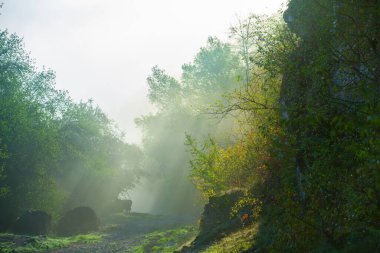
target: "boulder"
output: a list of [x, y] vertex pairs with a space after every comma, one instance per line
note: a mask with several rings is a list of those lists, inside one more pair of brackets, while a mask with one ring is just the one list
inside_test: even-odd
[[94, 211], [94, 210], [88, 207], [77, 207], [65, 213], [65, 215], [59, 220], [56, 231], [59, 236], [69, 236], [73, 235], [82, 234], [98, 230], [99, 226], [99, 220]]
[[51, 216], [47, 213], [45, 211], [39, 210], [27, 210], [19, 217], [17, 219], [15, 223], [13, 231], [17, 234], [36, 235], [46, 235], [49, 231], [51, 224]]
[[209, 203], [206, 204], [203, 211], [200, 222], [200, 233], [204, 232], [208, 233], [220, 225], [232, 220], [236, 220], [237, 217], [231, 217], [232, 208], [239, 199], [244, 196], [244, 192], [239, 190], [235, 190], [237, 191], [232, 191], [220, 196], [209, 197]]
[[246, 196], [244, 189], [237, 188], [226, 192], [222, 195], [210, 197], [208, 202], [205, 206], [199, 224], [199, 233], [192, 243], [190, 245], [182, 247], [179, 251], [174, 251], [177, 252], [184, 253], [199, 252], [208, 247], [213, 242], [231, 233], [252, 222], [252, 206], [248, 205], [240, 207], [237, 211], [236, 215], [232, 215], [232, 209], [240, 200]]

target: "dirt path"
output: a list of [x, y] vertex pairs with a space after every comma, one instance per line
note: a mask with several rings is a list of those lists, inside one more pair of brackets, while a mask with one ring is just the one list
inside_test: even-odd
[[193, 236], [195, 232], [194, 226], [195, 222], [195, 218], [189, 217], [161, 216], [145, 214], [132, 213], [127, 215], [121, 215], [110, 218], [104, 222], [101, 232], [103, 235], [103, 239], [101, 242], [86, 244], [84, 243], [71, 245], [68, 247], [56, 250], [48, 251], [54, 253], [95, 253], [99, 252], [104, 253], [148, 252], [170, 252], [169, 250], [178, 246]]

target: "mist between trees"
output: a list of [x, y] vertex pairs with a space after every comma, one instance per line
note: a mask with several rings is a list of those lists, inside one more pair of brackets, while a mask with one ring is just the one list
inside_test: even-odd
[[[55, 75], [53, 70], [47, 69], [38, 70], [29, 54], [25, 51], [22, 39], [6, 30], [1, 32], [1, 139], [1, 193], [0, 204], [2, 208], [1, 227], [6, 228], [24, 210], [31, 208], [46, 210], [56, 216], [63, 211], [79, 205], [89, 205], [101, 214], [110, 203], [119, 197], [133, 197], [135, 209], [162, 214], [176, 213], [199, 214], [204, 201], [192, 180], [190, 161], [191, 153], [185, 143], [189, 137], [205, 140], [211, 137], [215, 138], [226, 146], [234, 142], [239, 134], [237, 115], [228, 116], [220, 111], [231, 101], [231, 94], [248, 86], [252, 62], [246, 60], [255, 44], [246, 45], [246, 38], [242, 38], [240, 33], [247, 29], [242, 22], [252, 22], [251, 18], [246, 21], [240, 20], [239, 26], [231, 29], [231, 43], [225, 43], [214, 37], [210, 37], [191, 63], [183, 64], [181, 77], [178, 81], [157, 66], [153, 67], [151, 75], [147, 79], [149, 90], [149, 100], [157, 108], [156, 112], [136, 119], [136, 123], [143, 132], [143, 148], [123, 142], [123, 134], [112, 121], [91, 101], [74, 103], [67, 92], [55, 89]], [[139, 183], [143, 181], [135, 191], [131, 190]]]
[[67, 93], [54, 89], [54, 73], [49, 70], [38, 71], [23, 47], [21, 39], [3, 30], [0, 35], [0, 118], [0, 205], [2, 209], [0, 217], [0, 228], [4, 230], [22, 209], [33, 207], [46, 210], [55, 215], [78, 204], [91, 206], [101, 213], [106, 211], [105, 206], [119, 196], [133, 197], [133, 209], [160, 214], [198, 215], [207, 200], [235, 189], [245, 190], [246, 194], [232, 210], [248, 204], [260, 222], [254, 247], [273, 252], [364, 252], [379, 247], [380, 145], [379, 130], [380, 114], [379, 1], [309, 1], [291, 0], [285, 12], [272, 16], [252, 15], [245, 19], [237, 20], [236, 25], [230, 28], [230, 39], [227, 43], [211, 36], [191, 61], [182, 66], [182, 75], [177, 80], [156, 65], [147, 79], [150, 102], [156, 107], [156, 111], [135, 120], [143, 132], [143, 144], [140, 148], [123, 142], [121, 133], [110, 119], [90, 101], [73, 103]]

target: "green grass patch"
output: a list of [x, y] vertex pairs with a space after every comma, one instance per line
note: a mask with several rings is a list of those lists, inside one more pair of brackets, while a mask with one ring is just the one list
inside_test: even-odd
[[141, 239], [139, 244], [131, 248], [127, 253], [144, 253], [148, 252], [161, 253], [167, 253], [172, 252], [178, 248], [178, 247], [186, 242], [195, 236], [197, 232], [196, 226], [185, 226], [176, 229], [172, 229], [159, 231], [155, 231], [151, 233], [147, 234]]
[[102, 236], [98, 234], [92, 234], [80, 235], [69, 237], [57, 237], [35, 236], [18, 235], [10, 234], [0, 234], [0, 253], [16, 253], [20, 252], [24, 253], [33, 252], [43, 252], [54, 249], [66, 247], [71, 244], [80, 243], [94, 243], [98, 242], [102, 240]]
[[236, 253], [244, 251], [252, 247], [254, 243], [254, 237], [257, 230], [257, 226], [253, 225], [245, 228], [229, 235], [214, 243], [206, 249], [200, 252], [205, 253]]

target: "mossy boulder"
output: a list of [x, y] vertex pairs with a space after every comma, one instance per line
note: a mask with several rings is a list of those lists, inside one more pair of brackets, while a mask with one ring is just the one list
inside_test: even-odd
[[185, 247], [179, 252], [193, 252], [207, 246], [214, 241], [219, 239], [230, 233], [239, 229], [243, 226], [243, 224], [239, 215], [241, 211], [234, 215], [232, 210], [239, 200], [244, 197], [244, 190], [231, 190], [220, 196], [210, 197], [209, 202], [205, 206], [200, 221], [199, 234], [191, 244], [189, 247]]

